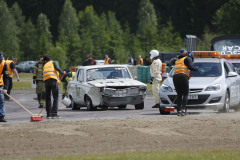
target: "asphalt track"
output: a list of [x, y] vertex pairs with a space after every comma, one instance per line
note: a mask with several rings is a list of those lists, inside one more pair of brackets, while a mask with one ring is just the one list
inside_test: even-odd
[[[85, 106], [79, 110], [72, 110], [71, 108], [67, 108], [62, 104], [61, 99], [61, 95], [59, 95], [59, 109], [58, 113], [61, 117], [60, 121], [77, 121], [81, 120], [108, 119], [116, 119], [137, 118], [141, 117], [162, 116], [177, 116], [176, 112], [174, 112], [169, 115], [160, 115], [159, 109], [151, 107], [154, 105], [154, 100], [153, 96], [147, 96], [144, 102], [146, 107], [142, 110], [135, 110], [134, 105], [128, 105], [126, 109], [119, 110], [118, 108], [110, 108], [106, 110], [99, 109], [96, 111], [87, 111]], [[31, 115], [21, 107], [13, 101], [5, 101], [6, 113], [6, 117], [7, 123], [37, 123], [35, 122], [30, 122]], [[12, 93], [12, 97], [34, 114], [38, 114], [41, 109], [38, 108], [38, 102], [33, 98], [36, 98], [36, 94], [30, 93]], [[189, 113], [193, 115], [194, 114], [217, 114], [217, 112], [211, 110], [195, 109], [188, 109]], [[42, 113], [43, 117], [43, 122], [50, 121], [54, 120], [47, 120], [46, 115], [45, 108]]]

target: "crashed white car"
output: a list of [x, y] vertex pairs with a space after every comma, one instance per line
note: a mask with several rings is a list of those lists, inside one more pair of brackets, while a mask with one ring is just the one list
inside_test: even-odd
[[93, 65], [91, 66], [80, 66], [76, 68], [76, 75], [74, 80], [70, 81], [68, 85], [67, 90], [68, 96], [71, 101], [71, 107], [73, 110], [80, 109], [80, 107], [87, 107], [88, 110], [95, 110], [99, 107], [103, 108], [114, 107], [118, 107], [121, 109], [125, 108], [129, 104], [135, 105], [135, 109], [144, 109], [144, 99], [146, 95], [147, 89], [147, 85], [139, 81], [133, 79], [127, 67], [122, 65]]

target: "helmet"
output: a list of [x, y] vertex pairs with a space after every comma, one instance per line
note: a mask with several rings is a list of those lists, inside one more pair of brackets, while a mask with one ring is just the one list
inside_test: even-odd
[[183, 47], [180, 51], [180, 55], [185, 55], [186, 53], [186, 51]]
[[150, 59], [152, 59], [158, 56], [159, 56], [159, 52], [156, 50], [151, 50], [150, 53]]
[[62, 102], [67, 108], [71, 103], [71, 100], [67, 97], [65, 96]]
[[187, 52], [186, 54], [190, 57], [192, 58], [192, 62], [194, 62], [194, 53], [192, 52]]

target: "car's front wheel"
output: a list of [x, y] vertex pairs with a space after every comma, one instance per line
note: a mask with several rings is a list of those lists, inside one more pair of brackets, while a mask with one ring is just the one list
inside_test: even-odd
[[70, 100], [71, 98], [71, 104], [70, 105], [73, 111], [74, 110], [79, 110], [80, 109], [77, 105], [73, 100], [71, 96]]
[[230, 106], [230, 96], [228, 90], [226, 93], [224, 106], [223, 107], [223, 111], [224, 113], [229, 112]]
[[88, 96], [86, 96], [85, 100], [86, 106], [88, 111], [90, 111], [94, 110], [92, 103], [92, 101], [90, 97]]
[[135, 109], [138, 110], [144, 109], [144, 102], [143, 102], [139, 104], [137, 104], [135, 105]]

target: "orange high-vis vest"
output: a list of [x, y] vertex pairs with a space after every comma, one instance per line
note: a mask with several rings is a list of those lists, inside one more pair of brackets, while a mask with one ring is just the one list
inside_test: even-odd
[[138, 65], [143, 65], [143, 59], [141, 57], [138, 61]]
[[110, 58], [106, 58], [108, 59], [105, 58], [105, 62], [104, 64], [110, 64], [109, 61]]
[[1, 73], [0, 78], [0, 86], [3, 85], [3, 73], [2, 73], [4, 66], [5, 63], [3, 59], [0, 65], [0, 75]]
[[175, 62], [175, 66], [174, 75], [179, 74], [184, 74], [188, 76], [189, 77], [190, 70], [188, 68], [184, 63], [184, 61], [186, 57], [179, 59]]
[[59, 82], [57, 83], [60, 84], [59, 72], [54, 68], [53, 61], [50, 61], [46, 63], [43, 68], [43, 81], [45, 81], [51, 78], [55, 79]]
[[11, 60], [6, 60], [5, 62], [7, 66], [9, 77], [13, 77], [13, 71], [10, 67], [11, 62], [14, 62]]

